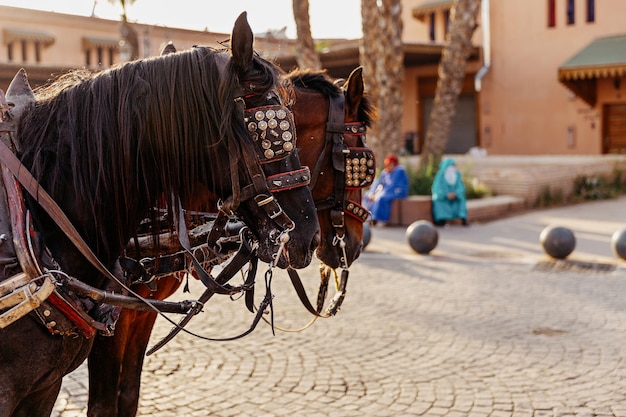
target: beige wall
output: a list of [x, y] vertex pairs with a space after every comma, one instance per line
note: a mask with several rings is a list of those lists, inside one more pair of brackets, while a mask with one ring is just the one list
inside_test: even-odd
[[[82, 38], [86, 36], [114, 40], [120, 37], [118, 28], [119, 22], [111, 20], [37, 11], [10, 7], [0, 6], [0, 29], [7, 29], [31, 30], [48, 34], [55, 38], [55, 42], [48, 47], [42, 49], [42, 62], [49, 66], [56, 66], [72, 68], [86, 64]], [[227, 39], [229, 35], [201, 32], [138, 24], [134, 26], [138, 32], [141, 56], [149, 56], [158, 54], [162, 45], [173, 39], [179, 49], [186, 49], [195, 44], [218, 46], [215, 42]], [[3, 38], [0, 49], [0, 62], [8, 63], [7, 49]], [[149, 48], [145, 48], [143, 40], [147, 35], [150, 39]], [[21, 53], [18, 53], [14, 62], [21, 62]], [[33, 63], [34, 58], [31, 54], [29, 63]]]
[[[119, 21], [54, 13], [4, 6], [0, 6], [0, 64], [12, 64], [25, 67], [32, 70], [38, 67], [65, 69], [84, 67], [86, 63], [84, 37], [105, 39], [114, 42], [120, 38]], [[178, 50], [188, 49], [194, 45], [203, 45], [219, 48], [222, 42], [229, 40], [230, 34], [196, 31], [132, 23], [139, 39], [139, 57], [157, 56], [165, 44], [172, 41]], [[54, 41], [51, 45], [41, 48], [41, 61], [36, 63], [33, 42], [29, 41], [27, 45], [27, 61], [23, 62], [20, 42], [14, 44], [13, 61], [9, 62], [7, 41], [4, 36], [5, 30], [15, 30], [42, 33], [53, 37]], [[262, 38], [256, 40], [255, 49], [262, 51], [262, 55], [270, 58], [276, 56], [279, 52], [288, 53], [293, 50], [293, 41]], [[96, 56], [93, 52], [91, 68], [98, 68]], [[115, 48], [113, 64], [118, 63], [120, 59], [117, 49]], [[108, 51], [106, 50], [103, 67], [109, 67]], [[8, 82], [4, 78], [0, 83], [0, 89], [6, 89]]]
[[[403, 31], [403, 42], [430, 42], [429, 35], [429, 24], [428, 20], [421, 21], [413, 17], [413, 9], [428, 1], [429, 0], [402, 0], [402, 7]], [[443, 10], [439, 10], [435, 12], [435, 43], [444, 43], [445, 37], [445, 16]], [[480, 44], [480, 37], [483, 35], [479, 26], [474, 34], [473, 40], [476, 44]]]
[[[596, 1], [596, 23], [586, 23], [585, 0], [576, 0], [576, 23], [568, 27], [565, 20], [565, 0], [557, 0], [556, 17], [556, 28], [547, 28], [547, 0], [510, 1], [506, 0], [491, 0], [491, 27], [492, 65], [484, 79], [479, 108], [481, 132], [485, 148], [492, 154], [594, 154], [601, 153], [601, 118], [598, 113], [602, 103], [616, 98], [613, 89], [602, 87], [597, 106], [593, 109], [571, 93], [558, 81], [557, 72], [559, 67], [597, 37], [625, 33], [626, 1], [616, 0]], [[602, 80], [601, 85], [607, 84], [607, 80]], [[573, 128], [574, 139], [570, 138]]]
[[[492, 63], [482, 82], [482, 91], [477, 94], [477, 106], [478, 144], [486, 149], [489, 154], [517, 154], [521, 155], [558, 154], [598, 154], [602, 152], [602, 107], [605, 103], [626, 102], [626, 80], [622, 80], [622, 91], [615, 90], [612, 79], [599, 80], [598, 103], [593, 109], [558, 82], [558, 68], [597, 37], [626, 33], [626, 0], [596, 0], [595, 23], [586, 23], [586, 0], [576, 0], [576, 21], [574, 25], [566, 25], [566, 0], [556, 0], [556, 28], [547, 28], [547, 0], [490, 0], [491, 51]], [[436, 76], [436, 68], [423, 67], [406, 70], [404, 131], [420, 131], [419, 121], [420, 105], [414, 89], [419, 88], [420, 78]], [[412, 17], [412, 8], [424, 4], [423, 0], [403, 0], [404, 42], [428, 42], [428, 20], [422, 22]], [[440, 39], [444, 14], [440, 10], [436, 15], [436, 44]], [[482, 45], [481, 24], [472, 39], [476, 45]], [[469, 65], [466, 72], [473, 76], [482, 65]]]

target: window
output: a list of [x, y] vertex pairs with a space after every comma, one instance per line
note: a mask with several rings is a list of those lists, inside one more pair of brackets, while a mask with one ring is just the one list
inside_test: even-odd
[[548, 27], [555, 27], [556, 23], [555, 0], [548, 0]]
[[24, 39], [22, 39], [21, 42], [21, 47], [22, 61], [23, 63], [27, 62], [27, 41]]
[[575, 22], [575, 0], [567, 0], [567, 24], [572, 26]]
[[586, 21], [590, 23], [595, 22], [595, 0], [588, 0], [586, 1], [587, 9], [587, 14]]
[[436, 13], [432, 12], [429, 17], [429, 39], [432, 41], [436, 40], [435, 39], [435, 14]]
[[92, 37], [83, 37], [82, 41], [83, 45], [83, 49], [85, 56], [85, 63], [88, 68], [103, 68], [112, 66], [114, 61], [116, 51], [119, 45], [119, 40], [111, 38], [111, 39]]
[[445, 28], [445, 36], [447, 36], [449, 29], [450, 14], [450, 10], [449, 9], [444, 12]]
[[39, 41], [35, 41], [34, 44], [35, 56], [35, 60], [38, 64], [39, 63], [41, 62], [41, 45]]
[[27, 30], [11, 28], [2, 28], [3, 42], [7, 47], [7, 57], [10, 62], [17, 62], [21, 59], [21, 63], [41, 63], [43, 56], [43, 49], [51, 45], [55, 42], [55, 38], [47, 33], [33, 30]]

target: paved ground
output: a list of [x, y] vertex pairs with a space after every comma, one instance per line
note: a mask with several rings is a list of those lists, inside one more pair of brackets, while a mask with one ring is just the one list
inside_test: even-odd
[[[615, 200], [533, 212], [494, 222], [439, 229], [439, 246], [427, 257], [413, 253], [406, 242], [404, 228], [373, 228], [372, 238], [364, 254], [351, 269], [348, 296], [337, 317], [318, 321], [303, 333], [272, 333], [266, 325], [243, 340], [223, 343], [203, 341], [184, 334], [146, 360], [139, 416], [338, 416], [494, 416], [534, 417], [553, 416], [626, 416], [626, 263], [613, 256], [609, 243], [612, 233], [626, 225], [626, 197]], [[241, 301], [213, 300], [203, 315], [196, 318], [190, 327], [207, 336], [230, 336], [246, 329], [251, 319]], [[297, 328], [310, 320], [288, 284], [286, 274], [274, 274], [276, 324]], [[553, 223], [570, 227], [577, 236], [577, 247], [567, 262], [550, 262], [539, 245], [540, 230]], [[84, 416], [87, 391], [84, 366], [67, 377], [53, 416]], [[311, 289], [317, 284], [315, 267], [306, 270]], [[156, 330], [155, 340], [170, 327], [162, 322]]]

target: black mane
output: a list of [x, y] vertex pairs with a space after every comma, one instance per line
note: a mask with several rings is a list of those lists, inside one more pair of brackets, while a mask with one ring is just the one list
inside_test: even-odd
[[[334, 98], [344, 93], [339, 83], [343, 84], [342, 80], [335, 80], [328, 75], [326, 71], [322, 70], [302, 69], [296, 69], [287, 74], [287, 82], [292, 84], [296, 88], [317, 92], [332, 98]], [[374, 122], [376, 112], [370, 100], [366, 94], [362, 100], [358, 112], [359, 119], [369, 128]]]
[[[68, 214], [73, 222], [85, 226], [80, 231], [92, 246], [107, 251], [111, 245], [124, 245], [150, 207], [165, 199], [174, 198], [174, 204], [190, 196], [198, 181], [217, 193], [231, 193], [230, 177], [231, 167], [239, 166], [241, 139], [249, 137], [243, 122], [243, 112], [233, 93], [241, 91], [240, 82], [228, 53], [205, 47], [195, 47], [190, 50], [132, 62], [94, 74], [84, 71], [73, 71], [37, 92], [38, 102], [20, 120], [17, 140], [21, 149], [21, 158], [24, 164]], [[276, 85], [278, 75], [269, 63], [255, 56], [250, 82], [260, 89]]]

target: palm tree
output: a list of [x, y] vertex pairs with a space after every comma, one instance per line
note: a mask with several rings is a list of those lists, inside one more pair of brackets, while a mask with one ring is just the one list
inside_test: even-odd
[[400, 128], [402, 120], [403, 100], [402, 84], [404, 79], [404, 57], [402, 39], [401, 0], [362, 0], [361, 4], [363, 37], [360, 46], [360, 62], [364, 69], [364, 78], [367, 84], [367, 91], [378, 109], [379, 115], [378, 123], [368, 131], [368, 144], [374, 151], [378, 158], [378, 165], [382, 165], [383, 157], [390, 152], [397, 153], [402, 146], [403, 139]]
[[480, 10], [481, 0], [455, 0], [451, 9], [447, 43], [443, 51], [439, 67], [439, 77], [437, 85], [433, 108], [431, 112], [423, 150], [420, 157], [420, 169], [423, 173], [428, 170], [434, 173], [438, 166], [447, 143], [453, 118], [455, 114], [459, 94], [463, 85], [467, 60], [472, 50], [471, 40], [477, 25], [478, 14]]
[[139, 58], [139, 45], [138, 36], [136, 32], [128, 21], [127, 16], [127, 6], [134, 4], [135, 0], [109, 0], [110, 3], [115, 5], [118, 4], [122, 7], [122, 11], [120, 29], [121, 39], [120, 50], [121, 48], [120, 54], [124, 60], [134, 60]]
[[311, 34], [309, 12], [309, 0], [293, 0], [293, 12], [297, 30], [296, 49], [296, 56], [298, 67], [303, 68], [320, 69], [322, 68], [319, 56], [315, 49], [314, 41]]

